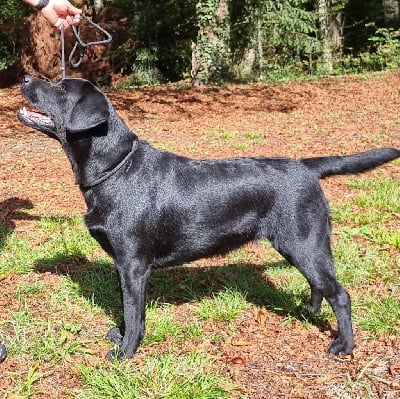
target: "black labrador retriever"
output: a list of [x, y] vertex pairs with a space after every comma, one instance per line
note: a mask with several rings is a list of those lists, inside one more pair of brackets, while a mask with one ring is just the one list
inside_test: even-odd
[[21, 110], [18, 117], [24, 124], [45, 133], [59, 141], [69, 159], [88, 208], [85, 221], [92, 235], [113, 259], [119, 276], [123, 302], [123, 322], [120, 328], [114, 328], [108, 334], [108, 338], [117, 344], [117, 348], [109, 352], [108, 358], [132, 358], [144, 334], [146, 287], [151, 269], [176, 265], [217, 254], [223, 254], [253, 240], [268, 238], [276, 250], [304, 275], [311, 287], [311, 303], [309, 309], [314, 313], [318, 312], [324, 297], [332, 307], [338, 320], [338, 336], [328, 347], [329, 352], [336, 354], [350, 354], [354, 346], [349, 295], [336, 279], [330, 241], [331, 226], [328, 206], [319, 182], [321, 178], [338, 174], [354, 174], [363, 172], [400, 157], [400, 151], [394, 148], [378, 149], [349, 156], [332, 156], [295, 160], [283, 158], [244, 158], [213, 160], [195, 160], [158, 150], [137, 138], [118, 115], [106, 96], [88, 81], [81, 79], [66, 79], [56, 84], [25, 76], [22, 85], [22, 93], [36, 111]]

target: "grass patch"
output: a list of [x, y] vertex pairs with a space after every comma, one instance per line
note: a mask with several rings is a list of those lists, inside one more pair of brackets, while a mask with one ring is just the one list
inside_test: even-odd
[[211, 142], [212, 145], [217, 148], [224, 147], [230, 148], [237, 151], [242, 151], [247, 150], [253, 146], [262, 143], [264, 137], [262, 132], [249, 130], [243, 132], [235, 130], [231, 130], [226, 128], [222, 126], [217, 126], [214, 128], [206, 131], [205, 134], [207, 141]]
[[399, 335], [400, 331], [400, 288], [397, 286], [392, 295], [383, 295], [379, 293], [365, 295], [357, 300], [355, 321], [358, 322], [361, 327], [373, 333], [373, 336], [378, 337], [383, 334]]
[[336, 204], [333, 208], [333, 219], [338, 224], [335, 233], [338, 238], [335, 247], [335, 258], [339, 278], [345, 286], [351, 288], [354, 320], [364, 329], [369, 331], [374, 335], [378, 336], [384, 333], [391, 334], [400, 334], [399, 313], [399, 294], [400, 286], [399, 282], [400, 258], [399, 254], [400, 242], [399, 221], [398, 217], [400, 210], [400, 181], [383, 175], [371, 179], [361, 178], [356, 179], [350, 178], [349, 185], [353, 190], [360, 190], [347, 204]]
[[351, 188], [360, 191], [353, 199], [345, 204], [337, 204], [333, 209], [333, 217], [335, 221], [341, 224], [347, 224], [351, 221], [351, 225], [343, 228], [342, 233], [352, 237], [360, 236], [378, 245], [387, 245], [395, 248], [400, 249], [400, 232], [398, 220], [398, 216], [400, 213], [400, 181], [389, 177], [378, 177], [373, 179], [351, 179], [349, 184]]
[[146, 309], [146, 334], [142, 344], [146, 345], [150, 345], [155, 343], [164, 342], [169, 338], [179, 341], [183, 339], [184, 335], [183, 329], [183, 325], [174, 321], [174, 306], [166, 304], [161, 305], [156, 301], [147, 304]]
[[172, 152], [176, 152], [176, 146], [172, 143], [158, 143], [154, 145], [158, 150], [163, 151]]
[[0, 277], [7, 275], [8, 272], [19, 273], [25, 273], [36, 270], [39, 265], [44, 268], [47, 263], [50, 267], [55, 264], [57, 258], [60, 260], [67, 258], [89, 256], [99, 247], [95, 240], [91, 238], [89, 233], [85, 226], [81, 217], [74, 217], [69, 219], [65, 218], [45, 218], [39, 219], [37, 223], [39, 229], [30, 235], [25, 233], [23, 236], [18, 235], [13, 232], [6, 234], [3, 226], [3, 231], [2, 245], [2, 253], [0, 259]]
[[29, 368], [26, 374], [26, 378], [24, 378], [24, 375], [16, 375], [15, 378], [16, 381], [15, 388], [10, 392], [7, 393], [11, 396], [4, 396], [6, 397], [14, 397], [31, 398], [36, 392], [34, 384], [40, 380], [44, 375], [38, 371], [39, 365], [40, 364], [36, 363]]
[[241, 291], [231, 288], [222, 291], [214, 295], [210, 298], [204, 298], [201, 302], [199, 307], [197, 313], [202, 319], [207, 320], [211, 319], [215, 321], [220, 321], [231, 322], [236, 319], [241, 312], [248, 308], [245, 295]]
[[77, 396], [81, 398], [112, 399], [151, 398], [181, 399], [194, 398], [209, 399], [230, 398], [228, 392], [222, 387], [220, 378], [207, 357], [199, 353], [193, 353], [181, 356], [177, 362], [176, 355], [169, 353], [158, 355], [152, 355], [145, 359], [144, 364], [139, 366], [128, 362], [114, 363], [108, 367], [92, 367], [81, 365], [78, 368], [86, 384], [86, 388]]

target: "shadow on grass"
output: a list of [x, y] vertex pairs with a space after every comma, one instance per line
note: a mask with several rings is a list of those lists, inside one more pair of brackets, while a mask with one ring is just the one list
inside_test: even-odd
[[[324, 330], [328, 328], [322, 316], [314, 316], [303, 307], [309, 300], [309, 293], [304, 293], [299, 296], [278, 289], [264, 274], [265, 270], [276, 268], [288, 268], [293, 266], [284, 261], [263, 265], [241, 264], [216, 267], [199, 266], [195, 264], [163, 269], [152, 270], [147, 292], [147, 300], [177, 305], [199, 301], [203, 298], [212, 296], [227, 289], [233, 289], [243, 293], [247, 300], [255, 305], [264, 307], [275, 314], [286, 315], [302, 320], [306, 320]], [[117, 324], [121, 318], [122, 312], [118, 277], [115, 269], [111, 262], [90, 262], [84, 255], [72, 256], [60, 256], [41, 260], [36, 263], [35, 269], [39, 272], [49, 272], [69, 276], [79, 287], [82, 295], [96, 305], [101, 307], [109, 315], [115, 319]]]
[[33, 204], [30, 200], [13, 197], [0, 202], [0, 252], [5, 245], [7, 238], [7, 236], [13, 232], [16, 226], [15, 221], [20, 220], [38, 220], [40, 217], [32, 216], [22, 211], [25, 209], [33, 209]]

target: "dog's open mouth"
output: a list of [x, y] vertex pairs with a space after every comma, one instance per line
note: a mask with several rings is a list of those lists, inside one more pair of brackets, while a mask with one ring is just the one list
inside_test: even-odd
[[53, 119], [44, 113], [34, 110], [29, 110], [24, 106], [18, 113], [19, 120], [26, 125], [33, 128], [40, 130], [44, 130], [47, 132], [54, 132], [55, 126]]

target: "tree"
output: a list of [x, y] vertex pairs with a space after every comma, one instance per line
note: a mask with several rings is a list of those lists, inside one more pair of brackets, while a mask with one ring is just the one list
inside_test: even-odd
[[230, 17], [228, 4], [228, 0], [199, 0], [196, 6], [198, 32], [196, 43], [192, 42], [192, 61], [191, 74], [193, 82], [195, 86], [211, 83], [217, 83], [226, 80], [231, 74], [230, 28]]
[[303, 68], [305, 62], [320, 53], [320, 46], [317, 38], [316, 15], [313, 8], [313, 3], [309, 0], [232, 0], [232, 45], [235, 61], [243, 66], [238, 71], [245, 79], [249, 77], [262, 80], [266, 77], [271, 77], [283, 70], [292, 68], [298, 70]]
[[333, 64], [332, 57], [333, 59], [332, 49], [329, 32], [329, 0], [318, 0], [318, 8], [320, 28], [320, 32], [322, 44], [322, 56], [324, 68], [330, 74], [333, 70]]
[[191, 58], [190, 44], [196, 37], [197, 30], [195, 24], [195, 10], [196, 0], [115, 0], [115, 4], [123, 9], [125, 14], [129, 19], [129, 23], [120, 36], [114, 40], [119, 40], [119, 45], [112, 55], [116, 67], [121, 73], [132, 76], [132, 81], [136, 84], [149, 84], [166, 81], [176, 81], [189, 75]]
[[334, 61], [337, 57], [343, 46], [343, 10], [349, 0], [318, 0], [318, 10], [320, 29], [320, 34], [322, 45], [322, 58], [324, 71], [327, 73], [332, 73]]

